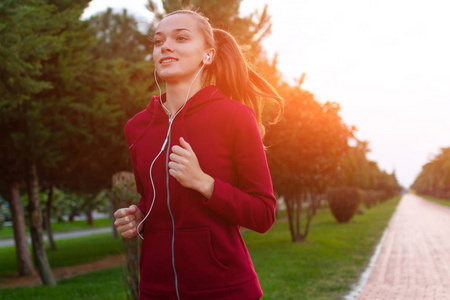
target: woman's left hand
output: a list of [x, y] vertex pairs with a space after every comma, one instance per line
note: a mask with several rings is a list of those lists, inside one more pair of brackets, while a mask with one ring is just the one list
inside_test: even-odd
[[197, 158], [189, 143], [187, 143], [181, 136], [180, 141], [180, 146], [176, 145], [172, 147], [172, 152], [169, 157], [170, 161], [168, 165], [169, 169], [169, 174], [175, 178], [182, 186], [193, 189], [199, 192], [208, 199], [211, 197], [214, 187], [214, 178], [203, 172], [200, 166]]

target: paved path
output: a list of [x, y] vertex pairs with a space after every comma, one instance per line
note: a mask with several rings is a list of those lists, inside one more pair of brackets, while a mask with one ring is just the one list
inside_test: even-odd
[[[105, 228], [90, 229], [71, 232], [59, 233], [54, 233], [54, 239], [56, 240], [72, 238], [102, 233], [112, 232], [112, 228], [110, 227], [103, 227]], [[10, 239], [6, 240], [0, 240], [0, 248], [14, 246], [15, 244], [14, 239]], [[46, 233], [44, 231], [44, 240], [47, 241], [48, 237]], [[31, 240], [29, 237], [29, 242], [31, 245]]]
[[350, 299], [365, 300], [413, 300], [417, 299], [426, 300], [445, 300], [450, 299], [450, 209], [411, 194], [405, 194], [392, 218], [382, 244], [378, 257], [365, 286], [360, 293]]

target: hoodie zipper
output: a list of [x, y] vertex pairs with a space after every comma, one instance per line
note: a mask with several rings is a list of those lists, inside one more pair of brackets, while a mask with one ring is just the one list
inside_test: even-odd
[[169, 155], [171, 143], [171, 135], [172, 125], [173, 119], [169, 118], [169, 132], [168, 137], [166, 141], [167, 142], [166, 159], [166, 183], [167, 201], [167, 205], [169, 213], [171, 218], [172, 224], [172, 240], [171, 247], [172, 261], [172, 265], [174, 273], [175, 281], [175, 287], [177, 298], [179, 300], [180, 300], [180, 298], [178, 286], [178, 280], [176, 268], [175, 263], [175, 255], [174, 251], [175, 237], [175, 225], [174, 218], [170, 205], [170, 201], [169, 178], [169, 170], [168, 166], [169, 160]]

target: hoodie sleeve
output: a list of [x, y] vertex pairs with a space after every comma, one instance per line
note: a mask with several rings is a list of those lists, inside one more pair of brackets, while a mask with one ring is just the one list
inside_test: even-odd
[[215, 177], [214, 191], [209, 200], [205, 200], [204, 204], [211, 209], [232, 223], [262, 233], [270, 229], [275, 220], [275, 214], [276, 200], [273, 193], [273, 188], [263, 144], [254, 113], [251, 108], [245, 107], [236, 112], [235, 118], [233, 124], [233, 135], [234, 163], [238, 178], [238, 183], [235, 187]]

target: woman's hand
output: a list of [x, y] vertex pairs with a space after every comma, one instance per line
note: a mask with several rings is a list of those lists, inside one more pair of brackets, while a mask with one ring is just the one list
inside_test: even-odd
[[211, 197], [214, 189], [214, 178], [203, 172], [200, 167], [196, 156], [189, 143], [187, 143], [181, 136], [180, 141], [180, 146], [177, 145], [172, 147], [172, 152], [170, 155], [169, 170], [169, 174], [175, 178], [182, 186], [193, 189], [199, 192], [208, 199]]
[[[118, 209], [114, 214], [115, 220], [114, 224], [123, 237], [128, 238], [133, 237], [137, 235], [137, 225], [143, 220], [143, 215], [139, 208], [135, 205], [129, 206], [131, 207]], [[138, 230], [140, 231], [144, 225], [142, 223]]]

